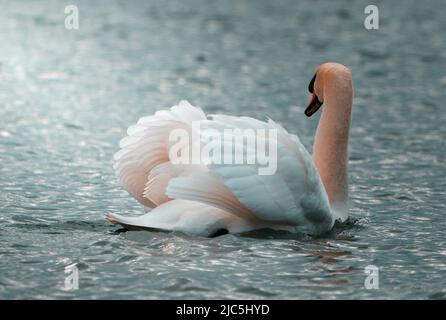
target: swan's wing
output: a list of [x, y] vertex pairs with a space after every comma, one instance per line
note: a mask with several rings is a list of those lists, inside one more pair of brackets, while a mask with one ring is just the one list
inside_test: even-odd
[[169, 140], [170, 133], [175, 129], [183, 129], [190, 133], [192, 122], [205, 119], [206, 117], [202, 110], [191, 105], [185, 101], [181, 101], [180, 103], [169, 110], [165, 110], [157, 111], [154, 115], [141, 118], [136, 124], [129, 127], [127, 132], [128, 136], [121, 140], [120, 144], [121, 150], [114, 155], [115, 162], [114, 167], [121, 183], [128, 192], [144, 206], [152, 208], [159, 204], [169, 200], [163, 196], [164, 192], [163, 188], [156, 189], [151, 187], [158, 182], [160, 186], [167, 184], [165, 179], [171, 176], [163, 176], [156, 173], [150, 176], [154, 180], [150, 183], [149, 176], [152, 170], [159, 165], [169, 161], [169, 150], [172, 144]]
[[237, 198], [222, 182], [220, 178], [217, 174], [210, 172], [195, 172], [182, 177], [176, 177], [170, 180], [166, 189], [166, 195], [171, 198], [178, 199], [185, 199], [204, 203], [216, 207], [229, 212], [245, 220], [257, 221], [258, 219], [249, 209], [240, 202]]
[[195, 173], [207, 173], [208, 171], [207, 167], [203, 165], [187, 164], [174, 164], [169, 161], [160, 164], [156, 166], [150, 171], [144, 191], [143, 195], [157, 206], [168, 201], [172, 200], [172, 198], [169, 198], [166, 192], [166, 189], [169, 181], [173, 178], [177, 177], [186, 176]]
[[[277, 156], [270, 159], [272, 166], [276, 165], [277, 169], [273, 175], [258, 175], [262, 166], [257, 163], [233, 165], [221, 164], [208, 164], [209, 174], [193, 174], [189, 176], [170, 179], [166, 193], [172, 198], [178, 198], [198, 201], [229, 210], [246, 218], [246, 212], [250, 212], [261, 220], [279, 224], [289, 224], [301, 227], [311, 233], [318, 233], [329, 230], [334, 222], [326, 193], [310, 156], [296, 136], [288, 134], [282, 127], [270, 120], [268, 123], [246, 117], [214, 116], [213, 121], [203, 121], [204, 127], [220, 130], [227, 128], [275, 129], [277, 134]], [[222, 146], [234, 144], [233, 136], [222, 134], [219, 142]], [[242, 150], [248, 156], [256, 151], [236, 142], [235, 150]], [[258, 143], [271, 143], [269, 136], [262, 139], [258, 137]], [[236, 205], [237, 210], [229, 205]]]

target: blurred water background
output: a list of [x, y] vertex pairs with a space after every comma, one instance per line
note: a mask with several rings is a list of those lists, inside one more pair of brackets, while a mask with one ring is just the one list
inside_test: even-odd
[[[374, 1], [380, 10], [380, 30], [364, 29], [364, 8], [370, 1], [266, 1], [179, 1], [16, 1], [0, 0], [0, 299], [51, 298], [166, 299], [259, 298], [282, 299], [323, 298], [446, 299], [446, 190], [446, 115], [443, 103], [446, 97], [446, 1]], [[136, 214], [142, 208], [120, 187], [112, 169], [112, 158], [127, 127], [141, 117], [185, 99], [209, 112], [272, 118], [300, 136], [307, 148], [311, 150], [318, 115], [309, 120], [302, 114], [308, 98], [307, 86], [317, 65], [330, 59], [350, 66], [356, 90], [351, 137], [350, 168], [352, 219], [320, 238], [294, 238], [287, 235], [223, 236], [211, 239], [196, 238], [179, 234], [139, 232], [122, 233], [103, 219], [106, 213]], [[79, 291], [64, 291], [64, 267], [74, 262], [79, 266]], [[79, 7], [80, 29], [66, 30], [64, 9], [69, 3]], [[366, 265], [380, 267], [380, 282], [377, 291], [364, 288]]]

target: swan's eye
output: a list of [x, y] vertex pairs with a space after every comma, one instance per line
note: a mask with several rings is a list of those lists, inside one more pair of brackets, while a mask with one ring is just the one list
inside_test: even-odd
[[313, 93], [314, 89], [314, 83], [316, 78], [316, 74], [315, 74], [309, 84], [308, 89], [310, 93]]

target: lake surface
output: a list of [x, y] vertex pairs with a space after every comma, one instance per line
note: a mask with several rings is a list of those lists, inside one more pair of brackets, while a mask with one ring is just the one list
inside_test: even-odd
[[[59, 1], [1, 1], [0, 17], [0, 219], [0, 298], [60, 299], [65, 298], [144, 299], [154, 298], [331, 299], [446, 299], [446, 111], [446, 1], [376, 1], [380, 11], [380, 30], [366, 30], [363, 25], [366, 1], [219, 1], [75, 1], [81, 18], [79, 30], [64, 29], [64, 5]], [[210, 239], [160, 232], [123, 232], [103, 219], [105, 213], [138, 214], [142, 209], [119, 185], [112, 169], [112, 158], [127, 127], [137, 119], [185, 99], [209, 112], [272, 118], [300, 137], [310, 151], [319, 116], [308, 119], [302, 114], [309, 97], [307, 86], [317, 65], [329, 59], [350, 66], [356, 88], [351, 136], [350, 172], [351, 218], [345, 225], [337, 225], [330, 234], [317, 238], [259, 233], [244, 236], [226, 235]], [[74, 262], [79, 267], [79, 290], [64, 291], [64, 268]], [[379, 267], [379, 289], [365, 289], [367, 265]]]

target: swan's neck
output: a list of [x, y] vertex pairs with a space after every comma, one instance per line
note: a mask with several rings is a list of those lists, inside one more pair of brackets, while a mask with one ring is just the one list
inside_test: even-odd
[[324, 105], [322, 109], [322, 114], [318, 125], [313, 148], [313, 159], [316, 167], [319, 173], [328, 196], [332, 209], [336, 211], [346, 211], [348, 199], [348, 149], [349, 131], [351, 119], [352, 101], [352, 88], [351, 81], [342, 81], [324, 89]]

